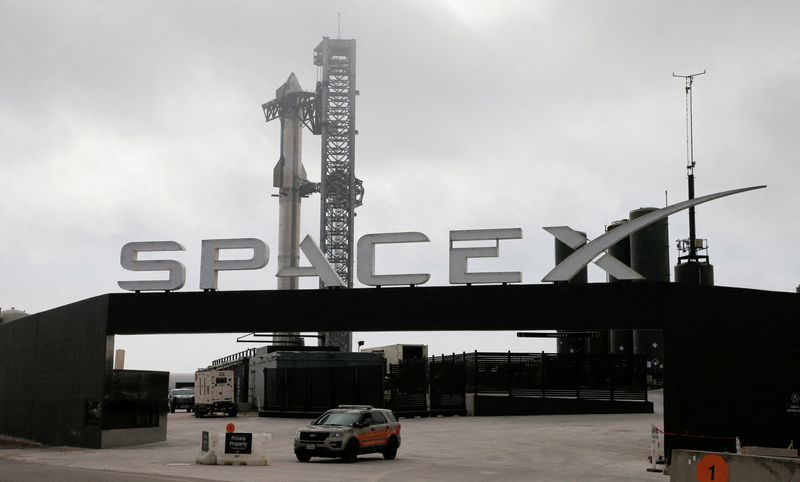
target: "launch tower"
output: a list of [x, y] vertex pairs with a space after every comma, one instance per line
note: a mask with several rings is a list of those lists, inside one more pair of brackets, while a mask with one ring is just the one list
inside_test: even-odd
[[[297, 266], [298, 258], [300, 199], [316, 192], [320, 192], [320, 247], [347, 288], [352, 288], [353, 282], [355, 208], [362, 204], [364, 191], [362, 180], [355, 178], [355, 137], [359, 132], [355, 129], [356, 65], [356, 41], [352, 39], [332, 39], [325, 37], [314, 50], [314, 64], [318, 66], [320, 74], [315, 93], [302, 91], [294, 75], [276, 92], [276, 99], [262, 105], [266, 121], [281, 119], [281, 156], [274, 172], [274, 185], [280, 189], [280, 226], [279, 267]], [[321, 183], [316, 183], [306, 180], [301, 160], [301, 139], [302, 125], [321, 137]], [[352, 351], [352, 332], [322, 332], [319, 336], [324, 347], [338, 347], [340, 351]], [[297, 289], [296, 281], [287, 279], [282, 285], [279, 279], [279, 289]], [[287, 341], [291, 344], [300, 344], [300, 338], [277, 336], [275, 341]], [[298, 335], [292, 333], [275, 335]]]
[[[359, 133], [355, 128], [356, 68], [356, 41], [352, 39], [332, 39], [325, 37], [314, 51], [314, 64], [318, 66], [321, 72], [320, 80], [317, 85], [317, 105], [321, 140], [320, 227], [320, 247], [348, 289], [353, 287], [354, 235], [355, 208], [361, 205], [364, 193], [362, 181], [355, 177], [355, 136]], [[352, 351], [352, 333], [348, 332], [322, 332], [324, 346], [338, 346], [341, 351]]]

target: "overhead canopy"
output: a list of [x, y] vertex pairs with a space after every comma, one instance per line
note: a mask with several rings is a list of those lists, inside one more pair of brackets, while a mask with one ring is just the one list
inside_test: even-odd
[[395, 331], [656, 328], [690, 328], [699, 322], [725, 327], [735, 326], [761, 320], [777, 324], [795, 322], [800, 311], [800, 298], [797, 294], [711, 286], [696, 286], [671, 283], [632, 282], [628, 283], [509, 285], [300, 290], [133, 293], [108, 294], [97, 298], [107, 298], [107, 334], [207, 333], [269, 331]]

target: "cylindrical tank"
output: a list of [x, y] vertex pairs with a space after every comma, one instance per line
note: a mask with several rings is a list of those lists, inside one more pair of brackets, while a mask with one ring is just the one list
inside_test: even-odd
[[[670, 282], [669, 245], [668, 219], [664, 218], [636, 232], [631, 235], [631, 267], [645, 278], [647, 282]], [[647, 360], [663, 360], [663, 330], [654, 330], [636, 329], [633, 334], [633, 353], [645, 356]], [[630, 219], [634, 220], [658, 209], [656, 208], [648, 207], [630, 211]]]
[[[558, 265], [565, 259], [572, 254], [575, 250], [559, 240], [555, 238], [555, 264]], [[586, 267], [585, 267], [575, 275], [568, 283], [573, 284], [584, 284], [588, 282], [588, 272]], [[582, 232], [579, 233], [585, 236], [586, 234]]]
[[[558, 338], [557, 349], [558, 353], [574, 354], [584, 352], [584, 339], [576, 337], [564, 337]], [[555, 241], [555, 264], [557, 265], [574, 252], [575, 250], [557, 239]], [[586, 267], [575, 275], [568, 283], [573, 284], [584, 284], [588, 282], [588, 272]]]
[[0, 322], [8, 322], [28, 316], [28, 314], [23, 310], [18, 310], [12, 307], [10, 310], [6, 310], [0, 311]]
[[[631, 266], [631, 254], [630, 237], [626, 237], [612, 246], [608, 249], [608, 254], [617, 259], [627, 266]], [[606, 227], [606, 232], [610, 231], [627, 223], [628, 219], [621, 219], [623, 220], [618, 220], [611, 223]], [[614, 282], [619, 280], [609, 274], [607, 274], [607, 278], [608, 282]]]
[[714, 271], [713, 267], [710, 263], [692, 262], [685, 262], [675, 266], [675, 281], [679, 283], [683, 283], [710, 286], [714, 286]]
[[[633, 352], [633, 332], [630, 330], [617, 330], [610, 330], [606, 336], [607, 343], [605, 352], [593, 352], [596, 353], [622, 353], [629, 354]], [[608, 253], [629, 267], [631, 263], [631, 256], [630, 237], [626, 237], [609, 248]], [[606, 228], [607, 232], [624, 225], [629, 220], [623, 219], [610, 223]], [[607, 276], [608, 282], [617, 282], [621, 281], [609, 274]]]
[[[670, 278], [668, 219], [664, 218], [630, 235], [630, 266], [648, 281], [669, 282]], [[657, 208], [647, 207], [630, 211], [630, 217], [631, 221], [657, 210]]]

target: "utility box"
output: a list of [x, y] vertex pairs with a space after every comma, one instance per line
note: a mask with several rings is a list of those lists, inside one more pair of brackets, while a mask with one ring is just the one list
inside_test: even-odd
[[210, 370], [204, 371], [202, 370], [195, 373], [195, 381], [194, 385], [195, 393], [195, 404], [193, 408], [196, 417], [202, 417], [207, 414], [216, 413], [226, 413], [230, 416], [236, 416], [238, 412], [238, 405], [235, 398], [234, 375], [233, 370]]

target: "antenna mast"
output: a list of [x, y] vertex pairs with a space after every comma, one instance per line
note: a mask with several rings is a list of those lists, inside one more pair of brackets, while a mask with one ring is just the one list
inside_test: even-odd
[[[673, 72], [672, 77], [685, 79], [686, 125], [686, 145], [688, 196], [690, 200], [695, 198], [694, 171], [696, 164], [694, 158], [693, 133], [693, 105], [692, 90], [694, 78], [698, 76], [706, 74], [706, 69], [701, 72], [688, 75], [677, 75]], [[679, 264], [687, 262], [708, 264], [708, 254], [698, 254], [698, 251], [706, 251], [708, 247], [706, 239], [697, 239], [696, 230], [695, 207], [690, 207], [689, 212], [689, 239], [678, 240], [678, 250], [684, 254], [678, 258]]]

